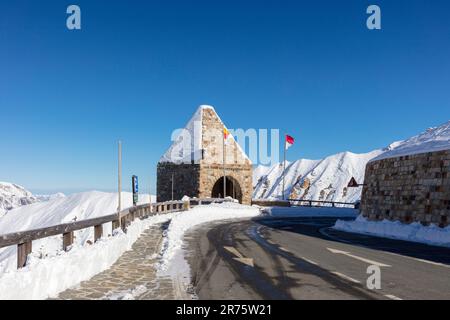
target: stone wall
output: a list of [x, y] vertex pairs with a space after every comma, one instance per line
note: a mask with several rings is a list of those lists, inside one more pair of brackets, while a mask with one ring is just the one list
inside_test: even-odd
[[[226, 166], [225, 173], [227, 177], [232, 177], [238, 183], [242, 193], [242, 203], [245, 204], [250, 205], [251, 203], [253, 188], [252, 183], [252, 167], [250, 164], [244, 165], [246, 164], [237, 165], [228, 164]], [[201, 165], [200, 176], [200, 191], [199, 193], [200, 197], [211, 197], [214, 184], [223, 176], [223, 165], [206, 165]]]
[[174, 200], [181, 200], [182, 197], [186, 195], [190, 197], [199, 197], [199, 192], [200, 164], [183, 164], [159, 163], [157, 167], [157, 201], [160, 202], [172, 200], [172, 173], [174, 178]]
[[445, 228], [450, 222], [450, 150], [397, 157], [369, 162], [366, 168], [365, 179], [365, 185], [362, 192], [361, 211], [363, 215], [371, 220], [398, 220], [406, 223], [419, 222], [425, 225], [433, 223]]
[[[213, 188], [217, 181], [223, 177], [224, 173], [223, 169], [224, 155], [223, 131], [224, 125], [213, 108], [206, 108], [202, 110], [202, 135], [201, 139], [202, 157], [198, 163], [188, 164], [158, 163], [157, 176], [157, 197], [158, 201], [166, 201], [171, 199], [171, 186], [172, 172], [174, 175], [174, 199], [178, 200], [185, 196], [207, 198], [212, 197]], [[242, 195], [241, 203], [250, 205], [253, 191], [252, 178], [252, 164], [235, 140], [229, 136], [225, 149], [225, 172], [226, 176], [233, 180], [236, 188], [240, 188]]]

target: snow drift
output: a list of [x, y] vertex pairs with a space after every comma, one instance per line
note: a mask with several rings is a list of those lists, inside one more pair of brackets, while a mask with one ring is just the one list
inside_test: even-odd
[[409, 224], [405, 224], [398, 221], [391, 221], [387, 220], [379, 221], [370, 221], [360, 215], [353, 221], [348, 221], [338, 220], [333, 228], [337, 230], [355, 233], [366, 234], [382, 237], [402, 240], [423, 243], [431, 245], [450, 247], [450, 226], [445, 228], [441, 228], [433, 224], [429, 226], [424, 226], [417, 222]]

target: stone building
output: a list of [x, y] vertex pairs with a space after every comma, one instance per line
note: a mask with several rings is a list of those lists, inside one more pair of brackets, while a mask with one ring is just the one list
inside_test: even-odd
[[187, 124], [185, 128], [176, 133], [173, 143], [160, 160], [157, 167], [157, 201], [179, 200], [184, 196], [203, 198], [211, 197], [218, 198], [225, 196], [230, 196], [245, 204], [251, 204], [252, 188], [252, 163], [231, 134], [224, 140], [224, 125], [212, 106], [200, 106]]
[[398, 156], [385, 155], [379, 159], [369, 162], [366, 168], [364, 185], [362, 193], [361, 208], [362, 215], [372, 220], [398, 220], [405, 223], [419, 222], [425, 225], [433, 223], [445, 228], [450, 222], [450, 148], [446, 150], [437, 150], [432, 152], [405, 154]]

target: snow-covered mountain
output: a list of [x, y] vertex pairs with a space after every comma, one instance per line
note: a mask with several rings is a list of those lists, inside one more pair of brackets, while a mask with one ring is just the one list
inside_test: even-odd
[[61, 193], [53, 194], [55, 195], [34, 195], [23, 187], [19, 185], [13, 183], [5, 182], [0, 182], [0, 217], [8, 211], [22, 206], [27, 205], [38, 202], [46, 201], [58, 198], [66, 196]]
[[[385, 150], [376, 150], [371, 152], [362, 154], [357, 154], [349, 152], [338, 153], [321, 160], [314, 160], [300, 159], [292, 163], [286, 162], [285, 185], [285, 197], [293, 199], [304, 199], [337, 201], [348, 202], [354, 202], [360, 198], [361, 188], [347, 188], [348, 183], [353, 176], [357, 182], [363, 183], [365, 167], [369, 160], [383, 153]], [[279, 163], [271, 167], [259, 166], [255, 168], [253, 176], [254, 189], [253, 198], [258, 199], [282, 199], [282, 182], [283, 164]]]
[[[357, 154], [349, 152], [339, 153], [320, 160], [311, 160], [301, 159], [291, 163], [286, 162], [285, 185], [285, 197], [294, 199], [339, 201], [346, 202], [354, 202], [360, 199], [362, 188], [347, 188], [348, 183], [353, 176], [358, 183], [363, 183], [366, 165], [369, 161], [412, 154], [450, 149], [450, 120], [440, 126], [428, 129], [423, 133], [402, 141], [394, 142], [386, 148], [362, 154]], [[253, 199], [282, 199], [282, 182], [283, 164], [279, 163], [271, 167], [259, 166], [254, 169], [253, 178], [254, 192]]]
[[0, 216], [2, 216], [6, 211], [25, 205], [31, 204], [39, 201], [33, 194], [24, 188], [18, 185], [12, 183], [4, 182], [0, 182]]

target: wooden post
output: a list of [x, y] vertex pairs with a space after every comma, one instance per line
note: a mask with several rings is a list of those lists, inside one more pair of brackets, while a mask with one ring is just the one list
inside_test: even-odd
[[17, 268], [19, 269], [25, 266], [26, 264], [27, 258], [30, 253], [31, 253], [32, 249], [32, 242], [30, 241], [24, 243], [18, 244], [17, 251]]
[[74, 234], [72, 230], [71, 232], [63, 233], [63, 249], [64, 251], [68, 251], [70, 247], [73, 243], [74, 238]]
[[116, 229], [120, 228], [120, 220], [118, 219], [114, 220], [112, 222], [112, 231], [114, 231]]
[[127, 222], [127, 216], [125, 216], [120, 219], [121, 221], [121, 227], [124, 232], [126, 232]]
[[103, 234], [103, 226], [101, 225], [98, 225], [94, 226], [94, 242], [98, 241], [102, 236]]

